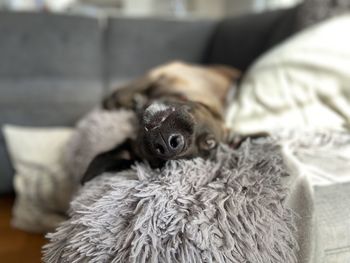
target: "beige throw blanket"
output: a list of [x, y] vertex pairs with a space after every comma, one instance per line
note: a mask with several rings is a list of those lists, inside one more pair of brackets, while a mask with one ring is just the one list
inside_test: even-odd
[[[348, 135], [350, 115], [350, 15], [348, 14], [325, 22], [302, 32], [265, 55], [252, 67], [242, 82], [239, 92], [227, 115], [227, 123], [234, 131], [244, 134], [250, 134], [258, 132], [269, 132], [279, 137], [285, 153], [285, 157], [298, 174], [296, 181], [290, 183], [290, 203], [296, 212], [305, 216], [298, 226], [301, 249], [300, 262], [320, 262], [339, 263], [350, 262], [350, 144]], [[291, 130], [295, 132], [280, 132]]]

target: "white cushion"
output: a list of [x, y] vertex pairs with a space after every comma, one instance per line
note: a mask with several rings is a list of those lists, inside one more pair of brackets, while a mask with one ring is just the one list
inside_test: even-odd
[[57, 223], [65, 219], [65, 215], [73, 192], [73, 184], [64, 169], [62, 154], [73, 130], [69, 128], [34, 128], [5, 125], [3, 131], [9, 154], [15, 170], [14, 183], [16, 194], [16, 200], [13, 212], [13, 217], [12, 224], [17, 227], [25, 230], [42, 232], [44, 230], [50, 230], [57, 225]]
[[299, 128], [325, 129], [343, 129], [349, 127], [350, 113], [350, 15], [345, 15], [325, 22], [302, 32], [293, 37], [259, 59], [246, 75], [241, 84], [237, 99], [232, 104], [227, 115], [227, 123], [234, 131], [244, 134], [249, 134], [259, 132], [269, 132], [281, 129]]

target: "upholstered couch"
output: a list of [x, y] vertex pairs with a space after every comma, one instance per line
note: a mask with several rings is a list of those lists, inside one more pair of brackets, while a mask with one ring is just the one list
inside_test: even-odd
[[[40, 13], [0, 13], [0, 126], [11, 124], [30, 126], [72, 126], [84, 114], [96, 105], [106, 93], [119, 84], [138, 76], [150, 68], [172, 60], [179, 60], [207, 64], [225, 64], [233, 66], [245, 72], [256, 58], [300, 29], [300, 7], [219, 20], [151, 18], [107, 17], [92, 17], [72, 15]], [[35, 236], [10, 228], [11, 207], [13, 203], [13, 170], [3, 136], [0, 132], [0, 248], [0, 257], [9, 262], [38, 262], [40, 255], [40, 246], [45, 242], [41, 236]]]
[[[297, 29], [296, 17], [298, 8], [289, 9], [225, 19], [221, 21], [193, 19], [180, 20], [160, 18], [139, 18], [113, 17], [103, 18], [41, 13], [0, 13], [0, 125], [11, 124], [34, 126], [71, 126], [80, 117], [100, 101], [101, 97], [113, 87], [137, 76], [154, 66], [176, 59], [200, 63], [219, 63], [231, 65], [244, 71], [262, 53], [294, 33]], [[0, 134], [0, 194], [12, 192], [13, 169], [10, 162], [3, 138]]]

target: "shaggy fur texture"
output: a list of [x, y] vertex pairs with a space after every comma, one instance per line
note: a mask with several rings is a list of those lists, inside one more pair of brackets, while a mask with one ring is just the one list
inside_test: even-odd
[[82, 118], [78, 123], [72, 136], [65, 149], [63, 156], [65, 169], [70, 176], [76, 180], [76, 185], [78, 185], [82, 175], [83, 175], [92, 159], [97, 155], [112, 149], [117, 145], [121, 143], [128, 138], [134, 138], [136, 133], [137, 122], [135, 114], [131, 111], [124, 110], [112, 111], [108, 111], [100, 109], [95, 109]]
[[163, 170], [153, 170], [144, 164], [137, 164], [133, 169], [116, 174], [105, 174], [86, 184], [71, 204], [70, 219], [60, 225], [56, 232], [48, 235], [50, 242], [44, 248], [44, 262], [58, 262], [186, 262], [248, 262], [253, 263], [296, 262], [295, 253], [298, 245], [293, 237], [295, 229], [293, 212], [283, 204], [287, 194], [281, 183], [281, 178], [288, 175], [278, 147], [266, 141], [251, 142], [247, 141], [236, 151], [223, 146], [218, 149], [215, 162], [198, 158], [193, 160], [168, 161]]

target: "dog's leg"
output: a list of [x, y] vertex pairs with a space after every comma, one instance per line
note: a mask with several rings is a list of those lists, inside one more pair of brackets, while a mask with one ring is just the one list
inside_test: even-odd
[[107, 110], [111, 110], [121, 108], [129, 109], [134, 111], [138, 106], [138, 104], [142, 103], [147, 100], [145, 94], [150, 85], [150, 81], [146, 76], [133, 82], [129, 84], [119, 88], [115, 90], [104, 99], [102, 103], [102, 107]]
[[137, 157], [133, 155], [132, 145], [129, 140], [111, 150], [107, 152], [102, 153], [96, 156], [90, 163], [86, 171], [82, 177], [81, 182], [83, 184], [97, 176], [101, 175], [105, 172], [116, 172], [130, 168], [133, 163], [137, 160]]

